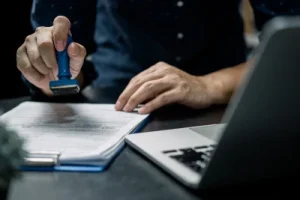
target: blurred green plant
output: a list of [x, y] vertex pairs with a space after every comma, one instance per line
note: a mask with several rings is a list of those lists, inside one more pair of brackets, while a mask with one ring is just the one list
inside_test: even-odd
[[22, 164], [24, 160], [25, 152], [23, 148], [23, 146], [24, 142], [22, 138], [20, 138], [16, 132], [12, 130], [10, 130], [2, 123], [0, 123], [0, 188], [4, 189], [9, 187], [10, 181], [19, 176], [19, 168]]

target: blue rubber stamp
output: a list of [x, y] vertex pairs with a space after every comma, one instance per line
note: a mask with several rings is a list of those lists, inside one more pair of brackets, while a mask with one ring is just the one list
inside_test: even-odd
[[71, 79], [72, 76], [70, 72], [70, 65], [69, 63], [70, 59], [68, 55], [68, 47], [73, 41], [70, 35], [68, 35], [67, 43], [65, 48], [64, 50], [60, 52], [55, 49], [56, 53], [56, 57], [58, 65], [58, 80], [50, 81], [49, 85], [50, 89], [54, 94], [55, 95], [66, 95], [75, 94], [79, 93], [80, 89], [78, 81], [75, 79]]

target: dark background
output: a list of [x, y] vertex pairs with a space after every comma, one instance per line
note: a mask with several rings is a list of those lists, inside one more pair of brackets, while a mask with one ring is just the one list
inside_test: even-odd
[[2, 42], [3, 52], [1, 61], [0, 78], [0, 99], [12, 98], [22, 96], [29, 95], [28, 90], [21, 79], [21, 75], [16, 66], [16, 52], [19, 46], [23, 44], [25, 37], [33, 32], [30, 22], [30, 14], [31, 10], [32, 0], [11, 0], [4, 5], [2, 7], [3, 22], [1, 30], [2, 34]]

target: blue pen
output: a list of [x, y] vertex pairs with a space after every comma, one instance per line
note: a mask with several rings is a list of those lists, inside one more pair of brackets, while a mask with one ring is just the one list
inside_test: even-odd
[[72, 76], [70, 72], [70, 68], [69, 61], [70, 61], [67, 50], [68, 50], [68, 46], [73, 42], [72, 38], [69, 34], [68, 36], [67, 43], [65, 48], [64, 50], [60, 52], [56, 50], [56, 57], [58, 65], [58, 80], [50, 81], [49, 86], [51, 91], [56, 95], [66, 95], [75, 94], [79, 93], [80, 89], [78, 82], [76, 79], [71, 79]]

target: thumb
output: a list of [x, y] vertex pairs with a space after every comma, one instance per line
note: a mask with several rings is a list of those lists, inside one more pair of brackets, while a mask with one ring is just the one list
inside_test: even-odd
[[69, 45], [68, 50], [68, 54], [70, 58], [70, 70], [73, 78], [77, 77], [82, 67], [84, 60], [86, 56], [86, 51], [85, 47], [75, 42], [73, 42]]

